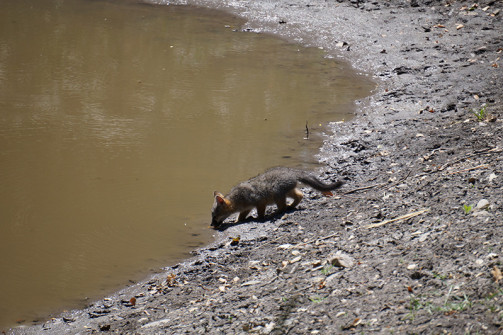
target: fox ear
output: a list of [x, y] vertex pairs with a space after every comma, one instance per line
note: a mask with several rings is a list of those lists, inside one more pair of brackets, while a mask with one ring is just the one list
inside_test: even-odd
[[220, 193], [216, 191], [214, 193], [215, 199], [218, 203], [219, 204], [224, 204], [225, 202], [224, 196]]

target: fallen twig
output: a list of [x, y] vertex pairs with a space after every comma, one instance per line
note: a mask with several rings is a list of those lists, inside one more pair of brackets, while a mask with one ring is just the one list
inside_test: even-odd
[[358, 191], [366, 190], [372, 188], [384, 187], [389, 188], [393, 187], [393, 186], [398, 184], [404, 180], [408, 178], [411, 173], [411, 171], [408, 171], [406, 175], [397, 181], [393, 183], [387, 183], [387, 182], [371, 185], [354, 189], [346, 192], [341, 195], [345, 195], [344, 196], [349, 194], [354, 193]]
[[464, 169], [448, 173], [451, 175], [455, 174], [469, 171], [477, 169], [488, 168], [489, 168], [489, 164], [484, 164], [473, 167]]
[[388, 189], [399, 184], [403, 181], [409, 177], [412, 171], [410, 170], [409, 170], [406, 175], [397, 181], [396, 181], [393, 183], [389, 185], [387, 185], [389, 186], [384, 188], [387, 189]]
[[275, 281], [275, 280], [279, 278], [280, 277], [276, 276], [270, 280], [266, 282], [259, 286], [262, 287], [268, 285]]
[[375, 228], [389, 223], [394, 222], [405, 220], [422, 214], [430, 210], [428, 209], [430, 208], [426, 209], [425, 209], [411, 213], [398, 217], [394, 219], [386, 220], [379, 223], [367, 225], [366, 228]]
[[316, 238], [310, 241], [301, 243], [299, 244], [311, 244], [316, 242], [317, 241], [322, 241], [338, 235], [337, 233], [332, 233], [334, 234], [331, 234], [327, 236], [319, 238]]
[[457, 163], [467, 159], [481, 154], [488, 153], [498, 153], [502, 152], [502, 149], [498, 147], [493, 147], [495, 148], [488, 148], [476, 151], [470, 154], [468, 154], [462, 157], [451, 162], [448, 162], [437, 169], [437, 171], [441, 171], [445, 169], [447, 166], [456, 164]]
[[376, 184], [359, 188], [348, 191], [342, 194], [345, 195], [353, 193], [360, 191], [365, 190], [376, 187], [381, 187], [387, 185], [387, 183], [378, 183], [380, 184]]
[[287, 292], [290, 294], [295, 294], [310, 288], [313, 287], [313, 284], [310, 284], [306, 286], [292, 291]]

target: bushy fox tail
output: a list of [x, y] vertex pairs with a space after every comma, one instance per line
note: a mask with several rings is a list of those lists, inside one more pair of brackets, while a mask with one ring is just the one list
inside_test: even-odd
[[344, 184], [342, 181], [338, 181], [330, 184], [326, 184], [322, 182], [318, 179], [311, 175], [307, 174], [302, 176], [297, 180], [319, 191], [324, 192], [328, 192], [336, 189], [340, 187]]

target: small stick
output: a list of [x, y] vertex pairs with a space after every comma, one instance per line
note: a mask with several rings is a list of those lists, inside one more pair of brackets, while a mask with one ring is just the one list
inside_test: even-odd
[[383, 221], [379, 223], [367, 225], [366, 228], [374, 228], [379, 227], [388, 223], [404, 220], [417, 216], [426, 212], [430, 210], [428, 209], [424, 209], [419, 211], [418, 211], [404, 215], [394, 219], [388, 220]]
[[448, 162], [439, 168], [438, 167], [438, 171], [440, 171], [444, 170], [447, 166], [456, 164], [457, 163], [469, 158], [476, 156], [480, 154], [489, 153], [498, 153], [502, 151], [499, 147], [494, 147], [496, 148], [489, 148], [480, 150], [470, 154], [468, 154], [461, 158], [455, 160], [451, 162]]
[[388, 189], [392, 187], [401, 183], [401, 182], [409, 177], [412, 171], [410, 169], [407, 174], [399, 180], [397, 181], [392, 184], [388, 185], [389, 186], [385, 188]]
[[448, 173], [451, 175], [455, 174], [469, 171], [477, 169], [488, 168], [489, 168], [489, 164], [483, 164], [481, 165], [465, 169], [452, 172]]
[[298, 293], [305, 290], [310, 288], [313, 287], [313, 284], [310, 284], [306, 286], [299, 289], [297, 289], [286, 293], [293, 294]]
[[262, 287], [272, 283], [273, 282], [280, 277], [276, 276], [270, 280], [266, 282], [259, 286]]
[[298, 243], [301, 244], [311, 244], [317, 241], [321, 241], [325, 240], [330, 239], [330, 238], [338, 235], [337, 233], [332, 233], [334, 234], [331, 234], [327, 236], [319, 238], [314, 239], [310, 241], [306, 242]]
[[358, 191], [364, 190], [376, 187], [381, 187], [387, 185], [387, 183], [378, 183], [380, 184], [376, 184], [359, 188], [348, 191], [342, 194], [345, 195], [357, 192]]
[[351, 190], [344, 193], [342, 194], [345, 195], [346, 195], [357, 192], [358, 191], [365, 190], [376, 187], [380, 187], [389, 186], [386, 188], [389, 188], [399, 183], [408, 178], [411, 173], [411, 171], [408, 171], [408, 173], [406, 175], [396, 182], [392, 184], [385, 183], [381, 183], [363, 187]]

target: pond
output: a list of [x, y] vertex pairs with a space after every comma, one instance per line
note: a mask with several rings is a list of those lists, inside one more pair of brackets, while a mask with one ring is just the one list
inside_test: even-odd
[[[346, 65], [325, 56], [322, 50], [301, 47], [268, 35], [241, 31], [242, 20], [217, 11], [190, 7], [145, 5], [127, 1], [43, 0], [8, 0], [0, 2], [0, 186], [0, 298], [0, 328], [40, 319], [52, 312], [84, 306], [94, 299], [144, 277], [151, 271], [186, 258], [190, 250], [211, 242], [213, 231], [208, 228], [214, 189], [226, 192], [234, 184], [277, 164], [314, 169], [324, 127], [328, 122], [352, 118], [355, 100], [367, 96], [375, 85], [365, 76], [359, 75]], [[311, 134], [306, 140], [306, 125]]]

